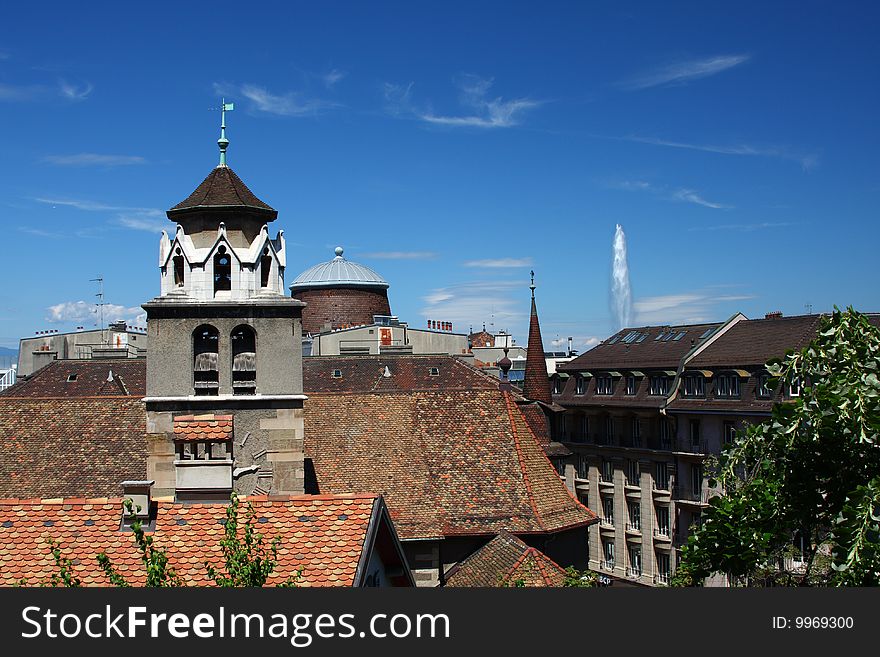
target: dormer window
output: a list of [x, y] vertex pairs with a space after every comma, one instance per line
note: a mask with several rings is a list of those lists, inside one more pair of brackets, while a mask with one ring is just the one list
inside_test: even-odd
[[715, 397], [738, 398], [740, 395], [740, 382], [738, 374], [734, 373], [729, 373], [716, 376], [715, 393]]
[[266, 246], [260, 260], [260, 269], [261, 273], [260, 284], [262, 288], [268, 287], [272, 265], [272, 257], [269, 252], [269, 248]]
[[429, 375], [432, 376], [439, 376], [440, 372], [438, 367], [430, 367], [429, 370]]
[[627, 395], [635, 395], [636, 389], [636, 381], [634, 375], [628, 375], [626, 378], [626, 384], [625, 393]]
[[75, 382], [77, 379], [77, 374], [75, 373], [71, 373], [73, 374], [69, 374], [67, 378], [67, 382]]
[[792, 377], [787, 384], [786, 388], [787, 396], [792, 397], [799, 397], [801, 394], [801, 385], [799, 377]]
[[704, 397], [704, 377], [700, 374], [689, 374], [684, 377], [684, 396], [689, 397]]
[[256, 391], [256, 358], [255, 333], [251, 327], [245, 325], [235, 328], [231, 335], [231, 340], [233, 356], [232, 369], [232, 383], [234, 395], [253, 395]]
[[611, 395], [613, 390], [613, 380], [611, 374], [602, 374], [597, 377], [596, 395]]
[[668, 392], [668, 377], [664, 375], [652, 375], [650, 381], [650, 395], [666, 395]]
[[225, 246], [221, 245], [218, 249], [214, 257], [214, 292], [231, 290], [231, 258]]
[[581, 376], [577, 376], [576, 380], [576, 384], [575, 395], [583, 395], [585, 391], [586, 385], [586, 379]]
[[193, 382], [195, 394], [199, 396], [219, 395], [219, 370], [218, 356], [219, 332], [211, 325], [202, 325], [193, 332]]
[[558, 377], [553, 378], [553, 394], [561, 394], [563, 386], [562, 380]]
[[769, 374], [761, 374], [758, 378], [756, 386], [756, 396], [759, 398], [766, 399], [771, 396], [771, 391], [769, 387]]
[[331, 373], [331, 377], [334, 378], [342, 378], [342, 371], [339, 369], [333, 369]]

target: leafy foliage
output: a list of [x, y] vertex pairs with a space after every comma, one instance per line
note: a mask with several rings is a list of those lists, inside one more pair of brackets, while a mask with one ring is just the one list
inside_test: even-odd
[[589, 570], [579, 570], [570, 565], [565, 571], [566, 574], [563, 586], [568, 587], [590, 588], [598, 586], [598, 577], [596, 573]]
[[61, 545], [50, 537], [47, 541], [58, 571], [51, 575], [49, 586], [54, 587], [62, 586], [67, 587], [81, 587], [81, 582], [73, 573], [71, 560], [63, 557], [61, 551]]
[[[243, 526], [239, 532], [239, 509], [240, 503], [237, 495], [233, 492], [226, 512], [225, 533], [220, 543], [225, 561], [225, 574], [218, 571], [206, 561], [205, 564], [209, 575], [219, 587], [263, 587], [276, 566], [277, 560], [277, 548], [280, 538], [276, 536], [266, 548], [262, 534], [256, 533], [253, 526], [255, 512], [252, 505], [248, 503]], [[302, 567], [277, 586], [286, 587], [296, 587], [302, 575]]]
[[[125, 500], [124, 505], [130, 525], [146, 571], [145, 587], [178, 587], [184, 584], [168, 564], [168, 558], [165, 552], [153, 545], [153, 537], [146, 534], [143, 529], [142, 523], [136, 514], [140, 509], [135, 510], [131, 500]], [[113, 586], [122, 587], [127, 587], [131, 586], [119, 572], [115, 569], [106, 553], [102, 552], [97, 557], [99, 564]]]
[[[795, 402], [775, 404], [770, 420], [747, 428], [722, 453], [714, 468], [725, 495], [711, 498], [702, 526], [691, 535], [672, 583], [680, 586], [697, 585], [714, 572], [727, 573], [733, 584], [758, 585], [872, 585], [880, 584], [880, 559], [878, 537], [880, 518], [880, 385], [880, 330], [851, 307], [823, 319], [817, 338], [800, 352], [787, 354], [783, 361], [768, 364], [772, 386], [780, 382], [801, 382], [802, 390]], [[800, 540], [796, 551], [793, 536]], [[798, 561], [791, 560], [797, 550]]]

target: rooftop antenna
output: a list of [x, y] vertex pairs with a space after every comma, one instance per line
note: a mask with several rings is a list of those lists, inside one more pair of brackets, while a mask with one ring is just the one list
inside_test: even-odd
[[810, 315], [812, 314], [812, 304], [810, 303], [806, 303], [805, 305], [805, 309], [807, 314]]
[[96, 279], [90, 279], [90, 282], [98, 282], [99, 286], [99, 292], [95, 295], [98, 300], [95, 305], [100, 319], [101, 340], [105, 345], [106, 343], [104, 332], [104, 315], [103, 308], [105, 304], [104, 299], [103, 277], [99, 274]]
[[228, 147], [229, 141], [226, 137], [225, 131], [226, 127], [225, 120], [225, 115], [227, 111], [234, 111], [234, 103], [226, 103], [223, 97], [220, 108], [210, 108], [214, 110], [220, 109], [221, 113], [221, 132], [220, 137], [217, 142], [220, 150], [220, 154], [219, 167], [226, 167], [226, 151]]

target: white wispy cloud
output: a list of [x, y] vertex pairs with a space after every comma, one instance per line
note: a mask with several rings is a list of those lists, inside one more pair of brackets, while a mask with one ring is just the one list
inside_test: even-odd
[[426, 303], [420, 314], [427, 319], [434, 319], [453, 322], [461, 327], [471, 324], [475, 326], [494, 317], [495, 327], [500, 328], [525, 318], [527, 310], [527, 289], [521, 281], [476, 281], [431, 290], [423, 299]]
[[691, 203], [713, 209], [730, 209], [734, 206], [707, 200], [694, 190], [687, 188], [677, 188], [661, 185], [639, 180], [623, 180], [604, 183], [607, 187], [623, 191], [647, 192], [665, 200]]
[[36, 100], [41, 96], [45, 94], [45, 87], [38, 85], [27, 85], [19, 86], [0, 83], [0, 101], [13, 102], [20, 102]]
[[333, 88], [336, 84], [347, 76], [347, 72], [335, 68], [321, 75], [321, 80], [325, 87], [329, 89]]
[[724, 55], [671, 63], [651, 70], [636, 77], [625, 80], [618, 83], [619, 87], [628, 90], [640, 90], [657, 86], [685, 84], [690, 81], [712, 76], [739, 65], [749, 60], [750, 56], [743, 54], [741, 55]]
[[494, 80], [470, 74], [460, 76], [457, 82], [460, 91], [459, 102], [469, 113], [459, 115], [443, 114], [438, 113], [429, 108], [415, 104], [412, 99], [413, 82], [405, 86], [385, 82], [384, 91], [387, 111], [396, 116], [406, 114], [430, 124], [452, 127], [469, 127], [485, 129], [513, 127], [520, 124], [523, 116], [527, 111], [539, 106], [545, 102], [525, 97], [506, 100], [502, 97], [490, 97], [489, 92]]
[[[98, 306], [94, 303], [89, 303], [81, 300], [64, 302], [48, 307], [45, 319], [50, 323], [81, 322], [95, 321], [98, 315]], [[130, 323], [137, 323], [143, 316], [145, 320], [145, 314], [140, 307], [127, 307], [120, 305], [107, 303], [103, 307], [103, 311], [105, 322], [117, 320], [124, 320]]]
[[792, 226], [794, 222], [758, 222], [760, 223], [742, 224], [726, 224], [699, 226], [693, 227], [688, 229], [689, 232], [700, 231], [707, 231], [726, 230], [748, 232], [759, 230]]
[[402, 260], [420, 260], [435, 259], [439, 254], [429, 251], [383, 251], [381, 252], [370, 252], [362, 254], [365, 257], [375, 259]]
[[708, 144], [698, 144], [647, 137], [630, 135], [622, 139], [628, 141], [666, 147], [693, 150], [727, 155], [750, 156], [772, 157], [798, 162], [804, 170], [810, 170], [816, 167], [819, 161], [818, 155], [813, 153], [799, 153], [787, 147], [776, 146], [758, 147], [747, 144], [739, 144], [727, 146], [723, 146]]
[[634, 301], [633, 305], [639, 324], [652, 325], [695, 323], [709, 321], [719, 321], [727, 318], [719, 316], [718, 305], [755, 298], [750, 294], [719, 294], [716, 288], [707, 288], [689, 292], [641, 298]]
[[727, 209], [733, 207], [728, 205], [709, 201], [703, 198], [693, 190], [689, 189], [678, 189], [673, 194], [673, 199], [685, 202], [693, 203], [699, 205], [715, 209]]
[[93, 153], [78, 153], [69, 155], [46, 155], [42, 160], [49, 163], [61, 166], [104, 166], [108, 167], [123, 166], [145, 164], [146, 160], [140, 156], [99, 154]]
[[301, 92], [291, 91], [280, 93], [274, 93], [259, 85], [248, 83], [237, 85], [214, 83], [215, 93], [227, 97], [241, 95], [248, 99], [257, 112], [279, 116], [295, 117], [316, 115], [323, 110], [339, 107], [338, 103], [314, 97], [310, 97]]
[[494, 268], [518, 268], [531, 266], [533, 262], [531, 257], [526, 257], [522, 258], [508, 258], [488, 259], [472, 260], [464, 262], [462, 266], [469, 267]]
[[94, 88], [92, 84], [87, 82], [80, 84], [71, 83], [61, 79], [59, 82], [59, 92], [62, 97], [72, 101], [81, 101], [87, 98], [92, 92]]
[[66, 236], [57, 232], [48, 231], [41, 229], [24, 226], [20, 226], [16, 229], [23, 233], [37, 237], [52, 239], [60, 239]]
[[115, 214], [112, 220], [112, 224], [129, 229], [157, 232], [169, 228], [170, 224], [164, 220], [165, 213], [159, 209], [138, 207], [118, 206], [90, 200], [78, 199], [52, 198], [37, 197], [35, 201], [55, 207], [71, 207], [83, 211]]

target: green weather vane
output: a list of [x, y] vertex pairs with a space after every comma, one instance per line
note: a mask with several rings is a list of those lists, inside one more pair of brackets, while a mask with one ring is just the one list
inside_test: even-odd
[[217, 142], [220, 149], [220, 161], [219, 166], [226, 166], [226, 151], [228, 147], [229, 141], [226, 137], [225, 131], [226, 127], [225, 119], [226, 111], [234, 111], [234, 103], [226, 103], [224, 97], [221, 104], [221, 135]]

